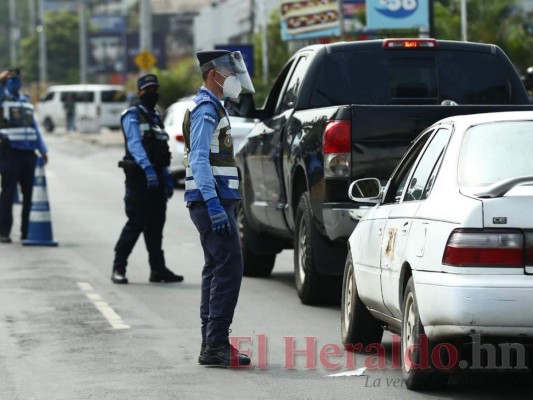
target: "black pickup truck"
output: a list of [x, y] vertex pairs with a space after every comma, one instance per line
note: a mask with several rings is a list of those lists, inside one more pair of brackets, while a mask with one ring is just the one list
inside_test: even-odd
[[239, 115], [260, 120], [237, 151], [236, 158], [242, 178], [241, 188], [243, 199], [239, 217], [246, 276], [268, 276], [272, 271], [277, 253], [286, 248], [294, 248], [294, 267], [297, 292], [304, 304], [321, 304], [340, 300], [342, 274], [347, 253], [346, 242], [364, 209], [349, 200], [347, 191], [351, 181], [368, 176], [378, 177], [385, 183], [410, 143], [423, 129], [440, 119], [451, 115], [511, 110], [531, 109], [525, 88], [511, 62], [501, 49], [494, 45], [424, 39], [386, 39], [310, 46], [298, 51], [285, 65], [271, 89], [263, 108], [257, 110], [253, 105]]

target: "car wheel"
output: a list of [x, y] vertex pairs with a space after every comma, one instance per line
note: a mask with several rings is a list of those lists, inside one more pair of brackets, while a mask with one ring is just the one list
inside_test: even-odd
[[350, 253], [348, 253], [343, 280], [341, 311], [341, 332], [342, 342], [348, 350], [354, 349], [354, 346], [363, 345], [358, 351], [362, 351], [370, 344], [377, 344], [381, 343], [383, 335], [383, 328], [380, 324], [371, 314], [358, 295], [352, 258]]
[[[426, 338], [424, 328], [421, 322], [418, 310], [417, 302], [413, 278], [411, 276], [406, 287], [403, 304], [401, 336], [401, 348], [402, 370], [403, 378], [408, 389], [413, 390], [431, 390], [442, 389], [447, 385], [449, 374], [435, 369], [433, 360], [435, 344]], [[447, 365], [445, 360], [441, 358], [440, 362]]]
[[55, 127], [53, 121], [48, 117], [47, 116], [43, 122], [43, 126], [45, 130], [49, 133], [51, 133], [54, 131]]
[[251, 244], [261, 242], [261, 235], [257, 234], [249, 224], [246, 217], [242, 203], [239, 203], [237, 209], [237, 217], [244, 267], [243, 275], [251, 277], [265, 277], [270, 276], [274, 266], [276, 257], [276, 252], [273, 254], [259, 254], [253, 251]]
[[174, 187], [175, 188], [180, 189], [184, 189], [185, 185], [185, 171], [171, 171], [171, 176], [173, 181]]
[[[342, 276], [331, 276], [322, 274], [317, 271], [316, 264], [323, 260], [318, 257], [319, 249], [324, 249], [324, 244], [319, 242], [324, 240], [320, 236], [315, 225], [311, 211], [311, 205], [308, 192], [301, 195], [296, 214], [296, 224], [294, 244], [294, 267], [296, 287], [299, 298], [303, 304], [314, 305], [338, 303], [340, 299]], [[331, 257], [333, 255], [327, 254], [321, 256]]]

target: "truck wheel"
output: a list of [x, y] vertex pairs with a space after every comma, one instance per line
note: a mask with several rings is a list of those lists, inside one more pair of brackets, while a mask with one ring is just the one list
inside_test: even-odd
[[[447, 359], [440, 358], [439, 354], [434, 354], [435, 344], [426, 338], [424, 328], [420, 320], [413, 278], [411, 277], [407, 284], [404, 297], [403, 306], [401, 336], [401, 345], [402, 375], [408, 389], [413, 390], [432, 390], [443, 389], [447, 385], [449, 374], [442, 371], [438, 371], [434, 366], [434, 356], [439, 357], [439, 362], [444, 365], [447, 365]], [[446, 356], [443, 351], [441, 355]]]
[[369, 344], [377, 344], [381, 343], [383, 335], [383, 328], [380, 324], [371, 314], [358, 295], [352, 258], [351, 254], [348, 252], [344, 274], [343, 283], [341, 309], [341, 332], [342, 342], [349, 351], [361, 343], [362, 347], [359, 351], [363, 351]]
[[299, 298], [303, 304], [311, 305], [332, 304], [339, 302], [341, 290], [340, 286], [342, 282], [340, 276], [330, 276], [321, 274], [316, 270], [316, 265], [319, 260], [320, 249], [324, 249], [323, 243], [319, 243], [324, 241], [317, 229], [314, 223], [311, 208], [310, 198], [308, 193], [304, 193], [300, 199], [296, 214], [296, 220], [294, 246], [294, 266], [296, 287]]
[[49, 117], [46, 117], [44, 121], [43, 122], [43, 126], [46, 131], [50, 133], [52, 133], [55, 127], [52, 121]]
[[275, 263], [276, 254], [259, 254], [252, 251], [251, 244], [260, 242], [262, 235], [258, 235], [249, 225], [247, 221], [243, 206], [240, 202], [237, 208], [237, 215], [242, 252], [244, 267], [243, 275], [251, 277], [269, 277], [272, 271]]

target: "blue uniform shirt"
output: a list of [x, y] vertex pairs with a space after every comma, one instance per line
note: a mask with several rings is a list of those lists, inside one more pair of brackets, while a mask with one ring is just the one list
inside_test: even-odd
[[190, 118], [190, 149], [188, 158], [190, 167], [197, 186], [200, 191], [204, 201], [217, 197], [215, 186], [215, 182], [209, 160], [211, 142], [213, 134], [219, 122], [219, 118], [216, 111], [215, 104], [222, 106], [219, 99], [208, 89], [202, 86], [196, 97], [207, 96], [209, 101], [204, 101], [192, 110]]
[[[48, 152], [47, 147], [43, 139], [35, 118], [32, 119], [32, 124], [28, 126], [23, 126], [26, 128], [34, 128], [37, 140], [23, 140], [11, 141], [10, 147], [18, 150], [31, 151], [38, 149], [41, 154], [44, 154]], [[28, 102], [28, 98], [22, 94], [13, 94], [6, 89], [4, 85], [0, 83], [0, 93], [4, 93], [0, 98], [0, 107], [2, 102], [6, 101], [19, 102]]]
[[[125, 111], [122, 117], [121, 122], [126, 139], [126, 144], [129, 151], [134, 158], [136, 163], [144, 170], [147, 167], [151, 165], [151, 163], [143, 146], [142, 141], [142, 135], [140, 127], [140, 115], [139, 110], [135, 107], [131, 107]], [[156, 121], [159, 119], [159, 115], [153, 111], [143, 108], [144, 112], [148, 114]], [[168, 168], [165, 168], [165, 173], [168, 173]]]

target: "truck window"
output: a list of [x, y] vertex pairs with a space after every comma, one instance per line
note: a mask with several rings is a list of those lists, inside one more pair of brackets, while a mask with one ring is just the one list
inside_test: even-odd
[[437, 49], [420, 52], [392, 51], [357, 51], [329, 54], [323, 59], [314, 80], [314, 86], [310, 100], [310, 107], [314, 108], [348, 104], [388, 105], [395, 104], [439, 104], [444, 100], [452, 100], [461, 105], [492, 104], [520, 104], [519, 94], [514, 92], [506, 69], [495, 55], [475, 52], [446, 51]]
[[301, 85], [304, 76], [307, 68], [307, 57], [303, 56], [298, 59], [291, 75], [288, 82], [285, 87], [284, 95], [279, 104], [277, 114], [280, 114], [289, 109], [294, 108]]

